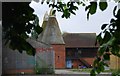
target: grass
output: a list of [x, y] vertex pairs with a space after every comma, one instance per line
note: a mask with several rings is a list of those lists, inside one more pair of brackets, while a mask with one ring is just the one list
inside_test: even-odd
[[[93, 69], [91, 68], [86, 68], [84, 69], [71, 69], [71, 71], [76, 72], [89, 72]], [[106, 70], [103, 72], [112, 72], [112, 70]]]
[[86, 68], [88, 69], [71, 69], [71, 71], [76, 72], [90, 72], [91, 70], [91, 68]]

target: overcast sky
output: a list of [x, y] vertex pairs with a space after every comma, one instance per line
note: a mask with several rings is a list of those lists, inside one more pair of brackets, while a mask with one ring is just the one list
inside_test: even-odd
[[[115, 5], [113, 2], [109, 2], [109, 5], [106, 10], [102, 12], [98, 7], [97, 12], [97, 13], [89, 17], [91, 18], [88, 20], [87, 19], [87, 12], [84, 11], [84, 7], [80, 6], [78, 11], [76, 11], [76, 15], [71, 15], [71, 17], [69, 19], [61, 18], [61, 13], [59, 12], [56, 13], [56, 17], [59, 24], [59, 26], [62, 32], [78, 33], [95, 33], [99, 34], [100, 32], [100, 28], [103, 23], [109, 23], [110, 20], [113, 16], [113, 9]], [[40, 25], [42, 25], [42, 21], [45, 13], [47, 11], [49, 12], [50, 9], [46, 3], [42, 5], [39, 3], [35, 3], [37, 2], [32, 1], [30, 5], [33, 9], [34, 7], [35, 12], [34, 13], [38, 15], [40, 23]]]

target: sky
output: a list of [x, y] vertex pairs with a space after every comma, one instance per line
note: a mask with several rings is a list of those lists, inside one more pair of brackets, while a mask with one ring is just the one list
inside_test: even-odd
[[[61, 30], [61, 32], [77, 33], [94, 33], [99, 34], [101, 30], [101, 25], [105, 23], [109, 23], [111, 18], [113, 18], [113, 9], [115, 5], [116, 4], [112, 2], [108, 2], [108, 6], [109, 5], [105, 11], [101, 11], [98, 6], [97, 11], [94, 15], [90, 15], [90, 17], [88, 21], [87, 18], [87, 12], [85, 12], [85, 8], [82, 6], [79, 7], [79, 10], [76, 11], [76, 15], [70, 15], [72, 16], [68, 19], [66, 19], [61, 17], [62, 15], [60, 12], [56, 12], [56, 17], [59, 24], [59, 26]], [[46, 3], [42, 5], [41, 5], [40, 1], [39, 3], [37, 3], [33, 1], [32, 1], [30, 5], [35, 11], [34, 14], [36, 14], [39, 18], [39, 23], [41, 27], [42, 24], [44, 15], [47, 10], [49, 13], [50, 9], [49, 7]]]

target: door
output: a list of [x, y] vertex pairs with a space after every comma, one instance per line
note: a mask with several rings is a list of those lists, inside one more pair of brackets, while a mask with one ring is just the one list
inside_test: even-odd
[[67, 61], [66, 59], [66, 67], [68, 68], [72, 68], [72, 60], [68, 59]]

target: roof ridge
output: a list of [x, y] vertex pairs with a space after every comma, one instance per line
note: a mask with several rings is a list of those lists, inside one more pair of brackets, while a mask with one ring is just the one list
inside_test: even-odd
[[63, 33], [63, 35], [74, 34], [95, 34], [96, 36], [96, 33]]
[[95, 45], [96, 37], [96, 33], [65, 33], [63, 36], [66, 46], [69, 47], [69, 46], [72, 47], [84, 47], [82, 46], [87, 47], [89, 46], [90, 47]]

